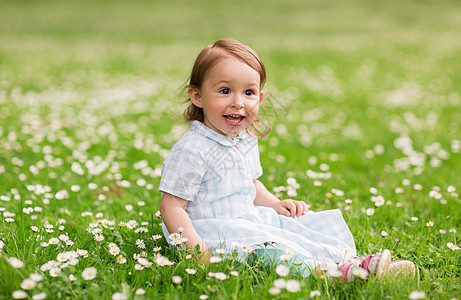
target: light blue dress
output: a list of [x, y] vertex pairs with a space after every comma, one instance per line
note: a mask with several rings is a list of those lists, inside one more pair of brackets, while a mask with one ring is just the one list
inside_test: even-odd
[[[253, 180], [262, 175], [257, 139], [243, 131], [233, 140], [214, 131], [198, 121], [192, 121], [189, 129], [173, 147], [163, 164], [159, 191], [168, 193], [189, 201], [186, 210], [190, 217], [194, 227], [210, 249], [221, 248], [231, 251], [243, 246], [251, 249], [260, 248], [265, 242], [275, 243], [277, 248], [291, 253], [308, 268], [313, 268], [320, 263], [333, 263], [337, 261], [346, 261], [356, 255], [356, 251], [353, 237], [344, 220], [340, 211], [336, 209], [327, 211], [311, 212], [298, 218], [293, 218], [280, 215], [271, 208], [253, 205], [256, 192]], [[166, 226], [162, 223], [165, 236], [170, 243]]]

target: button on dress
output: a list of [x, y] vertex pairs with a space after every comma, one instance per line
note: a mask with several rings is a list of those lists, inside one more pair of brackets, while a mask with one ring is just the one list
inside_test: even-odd
[[[338, 209], [316, 212], [311, 212], [298, 218], [287, 217], [279, 214], [272, 208], [254, 205], [256, 191], [253, 181], [262, 175], [257, 139], [243, 130], [236, 138], [231, 139], [220, 134], [198, 121], [191, 121], [189, 129], [173, 147], [163, 164], [159, 191], [168, 193], [188, 201], [186, 210], [195, 229], [210, 249], [223, 248], [229, 251], [235, 250], [235, 245], [245, 245], [250, 249], [262, 248], [265, 243], [270, 243], [280, 250], [288, 251], [294, 255], [297, 262], [302, 262], [309, 270], [321, 263], [333, 263], [337, 261], [346, 261], [356, 255], [355, 244], [351, 233]], [[168, 242], [170, 242], [166, 226], [162, 223], [163, 230]]]

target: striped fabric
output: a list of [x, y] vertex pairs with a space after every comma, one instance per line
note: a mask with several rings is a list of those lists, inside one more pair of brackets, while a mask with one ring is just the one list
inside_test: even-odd
[[[311, 212], [299, 218], [292, 218], [277, 214], [273, 209], [252, 204], [256, 194], [253, 180], [262, 175], [262, 169], [260, 163], [257, 139], [243, 131], [233, 140], [214, 131], [198, 121], [191, 121], [190, 128], [174, 146], [163, 164], [159, 191], [168, 193], [189, 201], [186, 209], [198, 234], [203, 238], [209, 248], [224, 248], [230, 251], [235, 250], [249, 253], [249, 249], [261, 248], [264, 243], [270, 242], [275, 244], [276, 248], [291, 253], [309, 269], [320, 263], [329, 263], [348, 260], [356, 254], [354, 240], [339, 210]], [[167, 240], [169, 234], [164, 224], [162, 224]]]

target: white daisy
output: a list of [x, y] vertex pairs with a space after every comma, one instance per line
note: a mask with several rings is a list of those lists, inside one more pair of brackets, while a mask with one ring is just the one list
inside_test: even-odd
[[35, 282], [39, 282], [43, 280], [43, 276], [41, 274], [35, 273], [31, 273], [33, 274], [30, 274], [29, 278], [35, 281]]
[[217, 272], [219, 273], [215, 273], [214, 276], [215, 278], [219, 280], [223, 280], [227, 279], [227, 275], [221, 272]]
[[187, 268], [185, 269], [186, 273], [187, 273], [191, 275], [192, 275], [196, 274], [196, 270], [195, 269]]
[[123, 264], [127, 262], [126, 258], [122, 255], [118, 255], [116, 259], [117, 262], [121, 264]]
[[175, 284], [180, 284], [182, 282], [182, 278], [180, 276], [176, 275], [172, 277], [172, 282]]
[[24, 267], [24, 262], [17, 258], [13, 257], [12, 256], [9, 260], [10, 265], [14, 268], [17, 269]]
[[120, 248], [116, 246], [115, 247], [111, 247], [109, 250], [109, 253], [114, 256], [118, 255], [120, 252]]
[[32, 300], [42, 300], [47, 298], [47, 294], [45, 292], [41, 292], [32, 296]]
[[136, 242], [135, 242], [138, 247], [138, 248], [142, 249], [146, 249], [144, 248], [146, 247], [143, 240], [139, 239], [137, 239]]
[[135, 293], [135, 295], [144, 295], [146, 292], [144, 289], [140, 288], [138, 288]]
[[95, 234], [97, 235], [94, 235], [94, 240], [99, 241], [103, 241], [105, 239], [103, 235], [99, 234]]
[[218, 263], [222, 261], [222, 258], [217, 256], [213, 256], [209, 258], [209, 262], [212, 263]]
[[114, 293], [112, 296], [112, 300], [123, 300], [127, 299], [127, 296], [122, 293], [116, 292], [118, 293]]
[[292, 293], [296, 293], [296, 292], [300, 291], [301, 287], [301, 284], [296, 280], [289, 280], [286, 282], [285, 289], [288, 291]]
[[290, 272], [290, 271], [289, 267], [288, 267], [284, 265], [281, 264], [277, 266], [275, 272], [276, 270], [276, 273], [280, 276], [287, 276]]
[[126, 223], [126, 227], [129, 229], [133, 229], [137, 226], [137, 222], [135, 220], [131, 220]]
[[68, 260], [69, 258], [69, 256], [67, 252], [62, 252], [64, 253], [59, 253], [57, 256], [56, 260], [60, 262], [64, 262]]
[[21, 290], [17, 290], [12, 293], [12, 298], [17, 299], [24, 299], [28, 297], [27, 293], [25, 291]]
[[281, 293], [281, 289], [280, 289], [276, 287], [272, 287], [270, 288], [269, 288], [268, 292], [272, 295], [277, 295]]
[[61, 269], [58, 267], [52, 267], [49, 271], [50, 276], [52, 277], [56, 277], [61, 273]]
[[88, 280], [92, 280], [96, 277], [97, 273], [97, 269], [93, 267], [89, 267], [85, 269], [84, 269], [82, 273], [82, 275], [83, 279]]
[[286, 280], [281, 278], [274, 280], [274, 284], [273, 282], [274, 287], [279, 288], [277, 289], [281, 289], [285, 288], [286, 282]]
[[22, 281], [20, 285], [22, 289], [26, 290], [30, 290], [36, 287], [36, 283], [37, 282], [31, 279], [27, 278]]

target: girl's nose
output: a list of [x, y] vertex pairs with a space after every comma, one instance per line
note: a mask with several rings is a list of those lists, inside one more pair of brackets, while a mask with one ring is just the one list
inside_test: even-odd
[[234, 95], [234, 96], [232, 100], [231, 107], [238, 108], [236, 109], [240, 109], [244, 108], [244, 103], [242, 97], [239, 95]]

